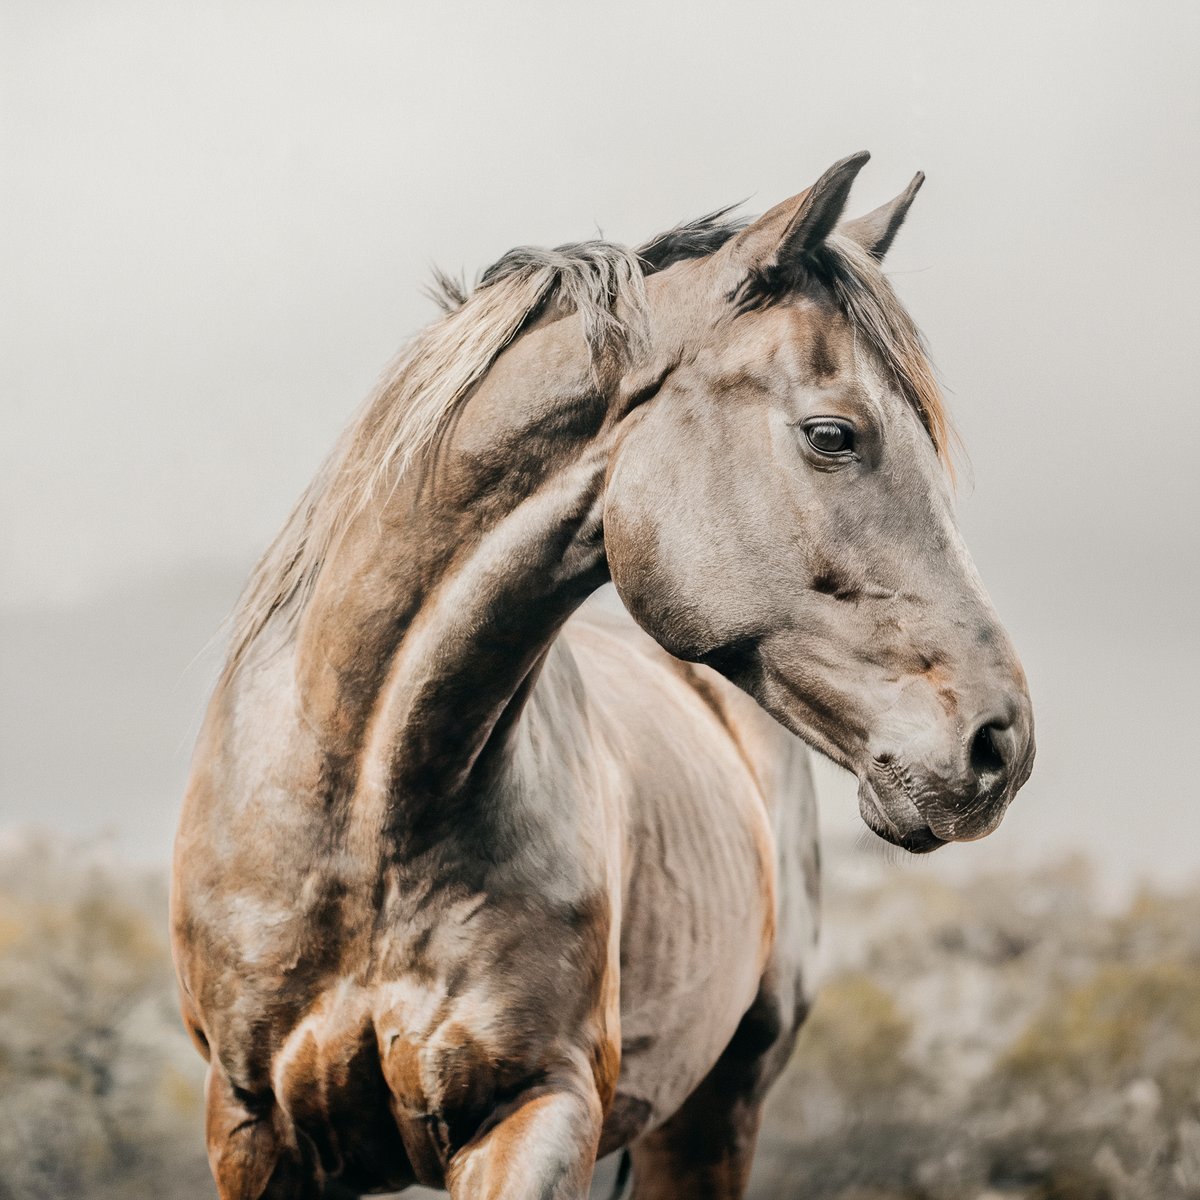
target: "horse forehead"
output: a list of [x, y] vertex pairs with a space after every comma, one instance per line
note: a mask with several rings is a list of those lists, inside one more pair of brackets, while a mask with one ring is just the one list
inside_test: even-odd
[[803, 300], [798, 302], [775, 305], [743, 315], [737, 319], [744, 324], [735, 342], [749, 358], [749, 365], [765, 373], [781, 375], [792, 385], [813, 384], [828, 386], [840, 380], [852, 381], [860, 374], [862, 365], [853, 332], [844, 317], [824, 304]]

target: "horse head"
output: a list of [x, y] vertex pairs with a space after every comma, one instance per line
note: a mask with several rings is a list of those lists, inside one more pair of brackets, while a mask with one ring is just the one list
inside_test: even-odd
[[923, 178], [867, 217], [840, 224], [852, 180], [868, 157], [864, 152], [837, 163], [806, 191], [772, 209], [709, 256], [673, 265], [648, 279], [652, 331], [641, 383], [609, 468], [604, 511], [605, 548], [615, 586], [635, 619], [672, 654], [714, 667], [756, 698], [779, 721], [858, 776], [861, 817], [881, 837], [915, 852], [982, 836], [994, 829], [1033, 766], [1034, 744], [1031, 702], [1022, 668], [957, 530], [947, 462], [948, 424], [919, 333], [879, 268]]

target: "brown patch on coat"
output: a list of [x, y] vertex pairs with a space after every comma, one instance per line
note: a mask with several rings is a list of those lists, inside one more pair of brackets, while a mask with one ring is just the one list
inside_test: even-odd
[[[594, 1078], [601, 1105], [607, 1107], [615, 1096], [621, 1061], [621, 1048], [615, 1037], [610, 1034], [598, 1042], [594, 1055]], [[598, 997], [597, 1016], [598, 1022], [603, 1023], [604, 996]]]
[[381, 1067], [385, 1081], [396, 1104], [405, 1111], [411, 1113], [423, 1113], [428, 1111], [428, 1104], [423, 1087], [419, 1046], [407, 1037], [399, 1034], [392, 1037], [381, 1057]]
[[952, 685], [952, 676], [945, 668], [941, 659], [933, 656], [922, 655], [918, 674], [925, 679], [933, 690], [941, 706], [948, 716], [952, 716], [958, 707], [958, 692]]
[[278, 1096], [281, 1104], [297, 1129], [302, 1131], [315, 1148], [323, 1171], [327, 1174], [337, 1174], [341, 1168], [341, 1156], [328, 1121], [327, 1098], [321, 1049], [314, 1031], [306, 1028], [298, 1045], [289, 1047], [289, 1053], [277, 1077]]
[[273, 1107], [268, 1103], [252, 1105], [235, 1093], [219, 1064], [210, 1065], [206, 1086], [206, 1141], [211, 1169], [221, 1200], [262, 1200], [280, 1162], [281, 1152], [280, 1140], [273, 1122]]
[[416, 1180], [408, 1147], [390, 1111], [390, 1095], [383, 1077], [375, 1032], [370, 1022], [365, 1020], [325, 1047], [323, 1066], [328, 1121], [332, 1138], [341, 1155], [340, 1180], [356, 1192], [376, 1191], [382, 1184], [391, 1189], [404, 1188]]
[[420, 1045], [406, 1035], [396, 1035], [389, 1039], [386, 1047], [376, 1044], [385, 1092], [384, 1103], [393, 1118], [416, 1180], [426, 1186], [442, 1187], [449, 1151], [449, 1136], [446, 1127], [433, 1110], [423, 1084]]

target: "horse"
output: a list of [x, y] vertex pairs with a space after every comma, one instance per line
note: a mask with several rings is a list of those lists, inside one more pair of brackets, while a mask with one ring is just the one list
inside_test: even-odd
[[631, 249], [607, 241], [508, 252], [471, 288], [440, 276], [441, 316], [410, 342], [355, 418], [255, 569], [233, 616], [230, 650], [199, 735], [175, 846], [170, 924], [183, 1019], [207, 1064], [205, 1141], [221, 1200], [351, 1196], [427, 1184], [462, 1200], [586, 1197], [597, 1157], [623, 1149], [637, 1200], [743, 1196], [765, 1095], [785, 1063], [812, 999], [819, 884], [811, 747], [857, 775], [861, 818], [880, 837], [916, 854], [990, 833], [1033, 766], [1032, 708], [1022, 668], [958, 533], [953, 513], [951, 426], [921, 336], [880, 267], [924, 177], [866, 217], [842, 219], [864, 152], [837, 162], [810, 187], [751, 222], [721, 210]]

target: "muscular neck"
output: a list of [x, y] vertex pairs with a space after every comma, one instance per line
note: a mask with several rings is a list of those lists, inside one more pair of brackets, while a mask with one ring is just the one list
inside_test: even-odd
[[608, 577], [601, 526], [604, 478], [618, 419], [620, 380], [598, 389], [576, 323], [567, 318], [531, 331], [502, 356], [459, 414], [428, 462], [356, 520], [323, 570], [296, 639], [297, 673], [303, 714], [330, 759], [347, 766], [356, 792], [413, 798], [460, 794], [495, 769], [544, 655], [570, 613]]

